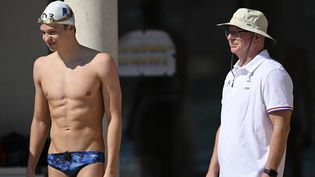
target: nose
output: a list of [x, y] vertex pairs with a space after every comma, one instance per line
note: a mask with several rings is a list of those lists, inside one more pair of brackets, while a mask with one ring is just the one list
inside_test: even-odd
[[226, 37], [228, 41], [234, 40], [238, 37], [232, 34], [228, 34]]
[[50, 35], [46, 33], [45, 34], [44, 33], [42, 37], [45, 42], [47, 42], [51, 40], [52, 39]]
[[226, 38], [229, 39], [231, 38], [231, 34], [230, 33], [226, 35]]
[[231, 31], [225, 31], [225, 37], [229, 40], [232, 36], [230, 32]]

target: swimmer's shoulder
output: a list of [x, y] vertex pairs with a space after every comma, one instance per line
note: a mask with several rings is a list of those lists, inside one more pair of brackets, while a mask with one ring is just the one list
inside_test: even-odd
[[53, 58], [57, 57], [55, 53], [55, 52], [47, 55], [38, 57], [34, 62], [34, 65], [41, 65], [48, 64], [48, 62], [50, 62]]
[[56, 54], [54, 53], [50, 53], [52, 54], [49, 54], [45, 56], [41, 56], [37, 58], [34, 62], [33, 66], [33, 70], [39, 72], [44, 71], [48, 68], [54, 63], [52, 63], [53, 61], [55, 57], [56, 59]]
[[100, 52], [100, 51], [89, 48], [86, 47], [85, 49], [85, 53], [88, 57], [92, 59], [93, 61], [94, 62], [98, 64], [103, 64], [101, 63], [105, 64], [107, 62], [112, 62], [114, 61], [112, 56], [109, 53], [105, 52]]

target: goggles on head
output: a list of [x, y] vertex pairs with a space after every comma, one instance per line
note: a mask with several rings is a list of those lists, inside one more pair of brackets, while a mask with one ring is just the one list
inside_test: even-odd
[[60, 22], [65, 21], [73, 17], [73, 13], [71, 9], [70, 12], [68, 15], [62, 18], [57, 20], [55, 18], [54, 20], [53, 14], [49, 14], [43, 13], [39, 19], [38, 17], [38, 23], [42, 23], [47, 24], [56, 23]]

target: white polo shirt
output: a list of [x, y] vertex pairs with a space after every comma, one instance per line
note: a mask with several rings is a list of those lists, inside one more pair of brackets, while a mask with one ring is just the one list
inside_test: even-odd
[[[270, 58], [267, 50], [264, 50], [245, 66], [239, 68], [239, 60], [235, 65], [233, 69], [234, 77], [231, 71], [229, 72], [224, 83], [222, 98], [221, 123], [218, 145], [218, 153], [220, 169], [220, 177], [260, 177], [268, 157], [270, 141], [273, 129], [268, 113], [284, 110], [293, 110], [293, 85], [290, 77], [281, 64]], [[278, 177], [283, 177], [285, 155], [278, 170]]]

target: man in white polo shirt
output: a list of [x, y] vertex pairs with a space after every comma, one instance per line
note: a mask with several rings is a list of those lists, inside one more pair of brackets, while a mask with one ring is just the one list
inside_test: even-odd
[[[224, 84], [222, 96], [221, 124], [217, 132], [215, 144], [207, 175], [206, 177], [282, 177], [284, 168], [285, 154], [288, 136], [290, 128], [290, 119], [293, 108], [293, 85], [290, 77], [281, 64], [271, 58], [264, 46], [266, 39], [276, 42], [272, 37], [267, 34], [268, 21], [262, 12], [251, 9], [241, 8], [236, 11], [231, 19], [229, 23], [222, 23], [217, 25], [225, 27], [225, 33], [232, 53], [231, 62], [231, 70], [227, 75]], [[233, 58], [235, 54], [239, 59], [232, 68]]]

